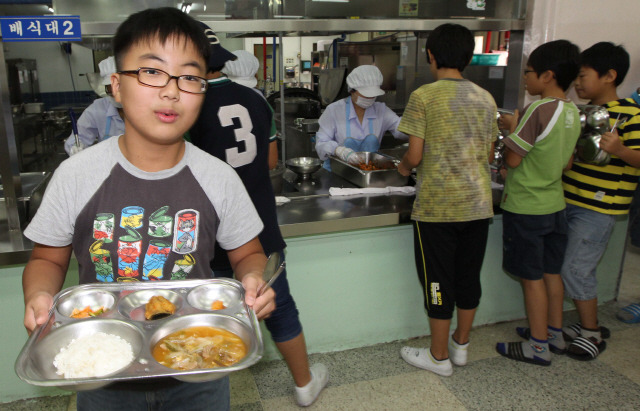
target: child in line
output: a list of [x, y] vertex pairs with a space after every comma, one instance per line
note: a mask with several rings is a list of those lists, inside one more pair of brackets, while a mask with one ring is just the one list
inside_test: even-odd
[[[207, 88], [206, 76], [209, 43], [198, 22], [175, 8], [166, 7], [132, 14], [119, 26], [113, 41], [117, 72], [111, 76], [112, 92], [125, 111], [125, 132], [86, 149], [63, 162], [54, 174], [40, 208], [24, 234], [36, 244], [23, 274], [25, 313], [24, 324], [29, 332], [46, 321], [54, 296], [62, 287], [72, 250], [78, 260], [80, 283], [211, 278], [210, 262], [217, 242], [227, 250], [232, 267], [245, 289], [245, 301], [262, 319], [275, 308], [274, 293], [271, 289], [258, 297], [257, 291], [264, 283], [261, 277], [267, 259], [257, 237], [263, 225], [240, 179], [231, 167], [184, 141], [183, 135], [197, 119]], [[229, 410], [229, 382], [227, 377], [209, 382], [187, 383], [171, 378], [158, 378], [112, 384], [102, 389], [78, 392], [78, 410], [164, 409], [169, 410]], [[161, 230], [152, 217], [160, 215], [173, 219], [171, 229]]]
[[568, 243], [562, 273], [567, 296], [572, 298], [579, 315], [580, 322], [564, 328], [565, 338], [572, 340], [566, 354], [577, 360], [593, 360], [607, 347], [603, 338], [609, 338], [609, 330], [598, 325], [596, 268], [607, 247], [617, 216], [626, 215], [629, 211], [640, 173], [640, 106], [631, 98], [620, 98], [617, 94], [617, 88], [623, 81], [629, 69], [630, 63], [629, 55], [623, 47], [609, 42], [600, 42], [581, 52], [581, 65], [575, 88], [580, 98], [589, 100], [589, 104], [605, 106], [609, 114], [609, 131], [603, 134], [600, 141], [600, 148], [611, 155], [610, 163], [603, 166], [575, 162], [570, 170], [566, 171], [563, 177], [564, 194], [567, 205], [566, 212], [569, 226]]
[[[412, 168], [417, 167], [417, 193], [412, 212], [416, 268], [424, 293], [424, 305], [427, 310], [432, 338], [430, 348], [402, 347], [401, 357], [411, 365], [431, 371], [442, 376], [450, 376], [453, 372], [452, 364], [460, 366], [466, 365], [471, 326], [481, 297], [480, 273], [488, 236], [489, 221], [493, 214], [489, 164], [493, 158], [493, 144], [498, 134], [495, 118], [497, 110], [495, 102], [490, 93], [463, 77], [461, 72], [471, 62], [474, 46], [473, 34], [466, 28], [455, 24], [445, 24], [436, 28], [427, 39], [427, 62], [436, 81], [421, 87], [412, 93], [398, 130], [410, 135], [409, 148], [398, 167], [400, 173], [408, 177]], [[457, 329], [450, 334], [451, 319], [457, 307]]]
[[[266, 254], [279, 253], [284, 262], [286, 245], [279, 228], [273, 190], [269, 174], [269, 160], [274, 156], [277, 162], [277, 143], [275, 135], [272, 131], [273, 113], [265, 98], [246, 86], [234, 82], [221, 73], [221, 68], [248, 61], [257, 69], [258, 63], [256, 58], [248, 53], [239, 53], [243, 60], [230, 60], [234, 55], [228, 52], [215, 54], [213, 50], [224, 50], [216, 39], [212, 44], [212, 54], [207, 75], [209, 86], [200, 116], [190, 131], [192, 142], [198, 147], [231, 165], [239, 175], [265, 227], [259, 235], [259, 239]], [[272, 285], [276, 295], [276, 309], [264, 322], [275, 344], [288, 366], [295, 383], [295, 398], [298, 405], [309, 406], [316, 400], [328, 381], [328, 370], [323, 364], [317, 363], [310, 367], [302, 325], [300, 321], [295, 301], [290, 292], [286, 268]], [[211, 266], [216, 277], [233, 277], [233, 272], [225, 251], [218, 248]], [[212, 31], [203, 24], [211, 37]]]
[[517, 333], [527, 342], [498, 343], [496, 349], [501, 355], [515, 360], [541, 365], [550, 365], [552, 352], [564, 353], [565, 345], [561, 330], [562, 322], [563, 287], [560, 273], [567, 241], [567, 226], [564, 212], [565, 206], [561, 181], [563, 169], [570, 166], [573, 152], [581, 129], [578, 109], [564, 94], [578, 74], [579, 48], [567, 40], [556, 40], [537, 47], [529, 56], [524, 74], [525, 87], [528, 93], [542, 98], [529, 105], [518, 123], [518, 110], [513, 116], [501, 115], [504, 128], [511, 130], [511, 134], [504, 139], [507, 174], [501, 207], [503, 211], [503, 269], [508, 273], [519, 278], [522, 284], [529, 328], [516, 328]]

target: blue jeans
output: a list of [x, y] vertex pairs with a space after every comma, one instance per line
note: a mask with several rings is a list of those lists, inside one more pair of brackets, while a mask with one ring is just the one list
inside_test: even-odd
[[568, 204], [566, 210], [566, 214], [568, 226], [568, 241], [561, 273], [565, 288], [565, 294], [575, 300], [585, 301], [597, 298], [597, 289], [596, 268], [605, 250], [615, 223], [615, 216], [605, 214], [574, 205]]
[[[299, 320], [299, 314], [294, 300], [290, 293], [289, 285], [287, 279], [286, 270], [285, 268], [272, 285], [272, 287], [276, 294], [276, 308], [269, 318], [265, 319], [265, 324], [271, 335], [273, 341], [277, 343], [289, 341], [302, 333], [302, 326]], [[233, 272], [230, 270], [217, 270], [213, 273], [215, 277], [233, 278]], [[282, 262], [285, 259], [283, 251], [280, 251]]]
[[228, 411], [230, 407], [230, 399], [229, 376], [217, 380], [200, 383], [188, 383], [184, 382], [168, 388], [151, 391], [142, 391], [104, 388], [96, 390], [78, 392], [77, 399], [77, 411], [84, 411], [173, 411]]

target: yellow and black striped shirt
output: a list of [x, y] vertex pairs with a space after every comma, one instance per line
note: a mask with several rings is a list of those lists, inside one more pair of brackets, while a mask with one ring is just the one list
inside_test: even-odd
[[[611, 161], [606, 167], [574, 162], [572, 168], [564, 173], [563, 180], [564, 193], [566, 202], [609, 215], [620, 215], [627, 214], [640, 176], [640, 169], [631, 166], [618, 157], [611, 154]], [[634, 150], [640, 150], [640, 107], [630, 98], [613, 101], [605, 104], [610, 116], [610, 127], [614, 124], [619, 115], [617, 130], [625, 146]]]

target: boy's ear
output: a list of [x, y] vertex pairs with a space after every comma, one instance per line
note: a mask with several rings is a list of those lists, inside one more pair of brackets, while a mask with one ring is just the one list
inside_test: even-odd
[[540, 76], [540, 78], [543, 82], [548, 83], [552, 80], [556, 79], [555, 78], [555, 73], [551, 70], [545, 70]]
[[121, 103], [120, 90], [120, 74], [116, 73], [115, 73], [111, 75], [111, 88], [114, 100], [119, 103]]
[[609, 69], [602, 77], [605, 82], [615, 84], [615, 80], [617, 79], [617, 71], [614, 69]]

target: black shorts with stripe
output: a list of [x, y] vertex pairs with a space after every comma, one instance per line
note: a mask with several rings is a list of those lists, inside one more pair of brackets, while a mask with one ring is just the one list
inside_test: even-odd
[[442, 223], [413, 221], [415, 259], [418, 276], [423, 289], [424, 305], [430, 318], [443, 319], [451, 319], [455, 307], [462, 309], [475, 309], [479, 304], [481, 294], [480, 273], [484, 257], [487, 241], [490, 218], [465, 222]]

